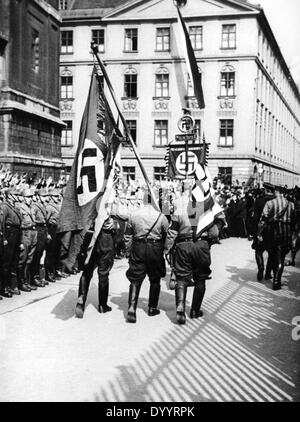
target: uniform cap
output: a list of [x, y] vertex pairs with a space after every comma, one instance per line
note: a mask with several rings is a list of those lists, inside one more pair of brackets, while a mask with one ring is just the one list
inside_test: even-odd
[[24, 189], [22, 193], [24, 197], [32, 197], [34, 195], [33, 190], [29, 189]]
[[48, 189], [42, 188], [37, 190], [36, 189], [36, 194], [38, 194], [40, 196], [48, 196], [49, 194], [47, 190]]
[[60, 194], [58, 190], [56, 189], [50, 189], [48, 195], [51, 196], [60, 196]]

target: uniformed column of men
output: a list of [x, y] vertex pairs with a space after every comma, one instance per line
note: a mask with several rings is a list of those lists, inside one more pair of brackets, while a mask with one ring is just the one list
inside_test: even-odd
[[[166, 275], [166, 260], [171, 266], [175, 280], [175, 299], [176, 319], [179, 324], [186, 324], [186, 313], [185, 309], [187, 288], [193, 285], [193, 295], [189, 318], [200, 318], [203, 314], [201, 306], [205, 294], [206, 282], [210, 277], [211, 256], [210, 251], [212, 244], [218, 243], [226, 226], [225, 215], [221, 215], [213, 221], [211, 225], [196, 238], [194, 229], [195, 224], [190, 181], [182, 185], [180, 194], [172, 202], [167, 210], [163, 206], [160, 212], [151, 202], [151, 198], [147, 190], [138, 190], [139, 194], [134, 203], [119, 192], [113, 205], [110, 215], [105, 222], [96, 242], [89, 264], [84, 266], [80, 279], [75, 315], [79, 318], [83, 317], [90, 283], [94, 270], [98, 268], [99, 313], [111, 312], [111, 307], [107, 304], [109, 291], [109, 274], [115, 260], [124, 250], [130, 266], [126, 272], [129, 283], [127, 322], [136, 323], [136, 312], [141, 286], [147, 275], [150, 283], [148, 307], [148, 316], [157, 316], [160, 312], [158, 305], [162, 278]], [[19, 189], [9, 187], [2, 190], [2, 199], [0, 203], [0, 299], [31, 291], [67, 276], [62, 270], [60, 263], [60, 244], [56, 229], [62, 198], [61, 192], [57, 189]], [[257, 281], [272, 279], [272, 286], [274, 290], [280, 289], [284, 265], [295, 265], [295, 258], [300, 245], [300, 193], [299, 188], [289, 192], [280, 187], [265, 184], [265, 189], [253, 189], [249, 194], [253, 195], [253, 202], [249, 210], [248, 233], [258, 266]], [[268, 262], [265, 270], [263, 253], [268, 252]], [[41, 257], [45, 256], [44, 265], [41, 267]], [[217, 198], [222, 196], [219, 191]]]
[[[56, 229], [61, 203], [61, 194], [58, 189], [53, 188], [48, 190], [43, 188], [35, 190], [31, 188], [19, 189], [15, 187], [9, 187], [1, 190], [2, 197], [0, 203], [0, 301], [2, 297], [10, 298], [14, 295], [20, 295], [22, 291], [27, 293], [40, 287], [44, 287], [66, 275], [59, 271], [59, 243], [56, 233]], [[42, 274], [41, 259], [45, 251], [44, 267], [44, 274]]]

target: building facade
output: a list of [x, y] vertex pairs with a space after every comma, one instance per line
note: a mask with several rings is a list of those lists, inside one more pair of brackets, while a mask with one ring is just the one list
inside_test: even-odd
[[64, 164], [61, 158], [61, 131], [64, 125], [60, 118], [59, 101], [59, 53], [61, 20], [58, 10], [58, 0], [0, 0], [0, 163], [12, 171], [36, 173], [40, 176], [47, 177], [51, 175], [56, 178], [61, 174]]
[[[188, 29], [201, 75], [206, 107], [200, 111], [191, 88], [178, 33], [177, 13], [172, 0], [136, 0], [127, 2], [98, 0], [60, 1], [62, 20], [60, 70], [60, 106], [62, 118], [66, 125], [62, 138], [62, 154], [66, 165], [70, 168], [76, 149], [80, 125], [94, 59], [90, 49], [90, 41], [96, 42], [126, 119], [150, 179], [161, 179], [165, 169], [166, 147], [179, 131], [177, 126], [183, 107], [189, 107], [195, 120], [199, 140], [204, 136], [210, 144], [209, 166], [213, 177], [220, 176], [225, 182], [260, 180], [292, 186], [300, 183], [300, 96], [262, 9], [240, 0], [214, 0], [209, 2], [201, 0], [188, 0], [181, 10]], [[123, 176], [128, 178], [139, 179], [141, 174], [130, 148], [123, 148], [122, 155]]]

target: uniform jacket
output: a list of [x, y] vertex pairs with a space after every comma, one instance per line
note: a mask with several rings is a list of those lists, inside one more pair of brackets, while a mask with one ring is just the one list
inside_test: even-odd
[[34, 215], [32, 211], [32, 208], [30, 207], [25, 203], [19, 203], [17, 207], [22, 219], [21, 226], [22, 229], [33, 228], [31, 227], [35, 226], [35, 222]]

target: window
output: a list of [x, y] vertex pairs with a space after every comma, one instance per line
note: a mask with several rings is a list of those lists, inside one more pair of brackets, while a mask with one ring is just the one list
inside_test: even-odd
[[203, 47], [203, 30], [202, 26], [191, 26], [189, 29], [189, 33], [192, 46], [194, 50], [201, 50]]
[[231, 185], [232, 183], [232, 167], [219, 167], [218, 172], [218, 177], [221, 181], [223, 183], [226, 185]]
[[165, 177], [165, 167], [154, 167], [154, 180], [160, 181], [164, 179]]
[[39, 32], [33, 28], [32, 27], [31, 38], [31, 67], [34, 72], [37, 73], [39, 72]]
[[135, 120], [126, 120], [127, 126], [129, 130], [131, 136], [136, 146], [137, 140], [137, 121]]
[[0, 88], [2, 84], [2, 83], [5, 79], [5, 51], [7, 43], [8, 42], [0, 37]]
[[61, 145], [64, 146], [72, 146], [73, 144], [73, 133], [72, 135], [73, 129], [73, 122], [69, 120], [70, 121], [64, 121], [64, 122], [66, 125], [67, 126], [63, 128], [61, 138]]
[[68, 54], [73, 53], [73, 31], [61, 31], [61, 53], [64, 54]]
[[232, 66], [227, 66], [222, 69], [221, 74], [221, 90], [220, 95], [226, 97], [235, 95], [235, 72]]
[[98, 29], [96, 30], [92, 30], [92, 40], [90, 40], [98, 46], [98, 51], [100, 52], [104, 52], [104, 46], [105, 36], [104, 29]]
[[236, 25], [222, 25], [222, 48], [236, 48]]
[[233, 120], [231, 119], [229, 120], [220, 120], [220, 135], [219, 146], [233, 146]]
[[68, 0], [59, 0], [59, 10], [67, 10], [68, 6]]
[[169, 74], [167, 73], [156, 73], [155, 88], [155, 96], [158, 97], [168, 97], [169, 95]]
[[130, 167], [124, 166], [122, 170], [123, 170], [123, 177], [128, 183], [135, 180], [135, 167]]
[[126, 51], [130, 51], [130, 52], [139, 50], [138, 49], [138, 30], [135, 28], [131, 28], [129, 29], [125, 29], [125, 43], [124, 50]]
[[155, 120], [154, 137], [154, 145], [157, 146], [163, 146], [167, 145], [168, 141], [168, 121], [166, 120]]
[[156, 37], [156, 50], [159, 51], [169, 51], [170, 49], [170, 28], [157, 28]]
[[201, 140], [201, 121], [200, 119], [196, 119], [195, 122], [195, 127], [194, 132], [196, 136], [197, 141], [198, 140]]
[[73, 98], [73, 76], [61, 76], [61, 99], [68, 99]]
[[137, 73], [135, 69], [130, 68], [126, 70], [124, 77], [124, 97], [129, 98], [137, 98]]

